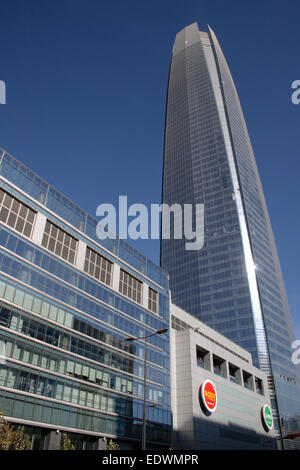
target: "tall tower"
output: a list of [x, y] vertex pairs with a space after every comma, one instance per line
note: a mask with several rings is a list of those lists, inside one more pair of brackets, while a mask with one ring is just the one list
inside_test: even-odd
[[298, 373], [291, 359], [294, 336], [290, 313], [274, 239], [260, 179], [238, 95], [227, 64], [214, 32], [209, 28], [208, 32], [200, 32], [195, 22], [178, 33], [174, 44], [169, 76], [165, 131], [163, 182], [163, 204], [204, 204], [204, 247], [197, 251], [186, 251], [185, 240], [161, 240], [161, 265], [169, 274], [173, 302], [251, 352], [254, 364], [267, 372], [277, 433], [286, 435], [300, 428], [300, 399]]

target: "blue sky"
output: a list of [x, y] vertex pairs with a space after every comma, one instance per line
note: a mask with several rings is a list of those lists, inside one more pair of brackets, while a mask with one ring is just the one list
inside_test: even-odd
[[[51, 0], [11, 0], [0, 5], [0, 79], [7, 83], [7, 105], [0, 105], [0, 145], [84, 208], [94, 215], [98, 204], [105, 202], [117, 204], [119, 195], [128, 195], [128, 203], [140, 202], [148, 205], [160, 202], [165, 102], [170, 55], [175, 35], [182, 28], [195, 21], [205, 30], [207, 23], [214, 29], [228, 62], [240, 96], [262, 181], [270, 214], [297, 336], [300, 340], [300, 292], [299, 288], [300, 260], [299, 181], [300, 107], [291, 103], [291, 82], [300, 78], [299, 44], [300, 40], [299, 16], [300, 4], [298, 0], [281, 1], [195, 0], [139, 0]], [[159, 261], [159, 241], [135, 241], [134, 245], [155, 262]]]

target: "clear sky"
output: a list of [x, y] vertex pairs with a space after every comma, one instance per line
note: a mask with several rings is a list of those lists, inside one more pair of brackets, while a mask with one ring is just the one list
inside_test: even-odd
[[[165, 103], [170, 58], [175, 33], [196, 20], [200, 29], [206, 30], [208, 24], [214, 29], [228, 62], [238, 90], [257, 161], [271, 218], [297, 336], [300, 340], [300, 258], [299, 181], [300, 107], [291, 103], [291, 82], [300, 79], [299, 45], [300, 41], [300, 0], [277, 1], [273, 0], [67, 0], [11, 0], [0, 4], [0, 79], [5, 81], [7, 89], [7, 105], [0, 105], [0, 145], [94, 216], [97, 205], [103, 202], [117, 204], [119, 195], [128, 195], [128, 203], [160, 203]], [[159, 241], [140, 241], [130, 242], [155, 262], [159, 262]]]

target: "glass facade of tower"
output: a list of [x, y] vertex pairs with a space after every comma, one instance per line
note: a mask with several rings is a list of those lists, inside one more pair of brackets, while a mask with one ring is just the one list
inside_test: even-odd
[[[97, 448], [99, 437], [117, 439], [124, 448], [140, 447], [142, 428], [144, 386], [144, 343], [139, 341], [126, 342], [124, 338], [148, 335], [169, 326], [169, 302], [168, 279], [165, 272], [122, 240], [118, 239], [99, 241], [96, 235], [97, 220], [85, 212], [4, 151], [0, 149], [0, 340], [5, 347], [0, 363], [0, 409], [10, 421], [24, 424], [34, 438], [34, 448], [47, 448], [47, 435], [57, 429], [69, 433], [78, 448]], [[147, 341], [147, 442], [151, 445], [169, 445], [171, 425], [170, 394], [169, 333], [154, 336]]]
[[200, 32], [196, 22], [177, 34], [174, 46], [169, 76], [165, 133], [163, 180], [163, 202], [167, 204], [204, 204], [205, 217], [204, 228], [205, 239], [203, 248], [198, 251], [185, 251], [185, 240], [161, 240], [161, 265], [170, 275], [170, 286], [173, 302], [252, 353], [253, 363], [267, 373], [277, 432], [282, 431], [284, 435], [299, 430], [300, 400], [298, 372], [291, 361], [294, 336], [289, 309], [272, 231], [253, 152], [236, 90], [226, 61], [213, 31]]

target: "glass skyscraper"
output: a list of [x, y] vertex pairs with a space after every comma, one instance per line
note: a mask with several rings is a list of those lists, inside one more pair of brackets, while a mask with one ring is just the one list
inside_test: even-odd
[[[146, 336], [169, 327], [169, 293], [167, 273], [119, 238], [100, 241], [96, 235], [97, 219], [87, 213], [7, 153], [0, 149], [0, 340], [1, 344], [0, 371], [0, 409], [10, 422], [24, 425], [31, 436], [34, 449], [53, 449], [59, 446], [62, 433], [66, 432], [78, 449], [99, 449], [103, 444], [103, 439], [117, 439], [122, 448], [139, 448], [142, 434], [144, 391], [144, 343], [140, 341], [126, 342], [125, 338]], [[146, 394], [147, 442], [149, 446], [169, 446], [171, 435], [169, 333], [153, 336], [147, 340], [147, 381]]]
[[278, 435], [286, 435], [300, 429], [300, 401], [298, 373], [291, 360], [294, 334], [280, 266], [259, 175], [238, 96], [227, 64], [214, 32], [209, 28], [208, 32], [200, 32], [195, 22], [178, 33], [175, 40], [169, 74], [165, 130], [163, 181], [163, 204], [204, 204], [204, 247], [198, 251], [186, 251], [185, 240], [173, 239], [161, 241], [161, 266], [170, 274], [170, 286], [173, 302], [252, 353], [253, 363], [267, 373], [273, 411]]

